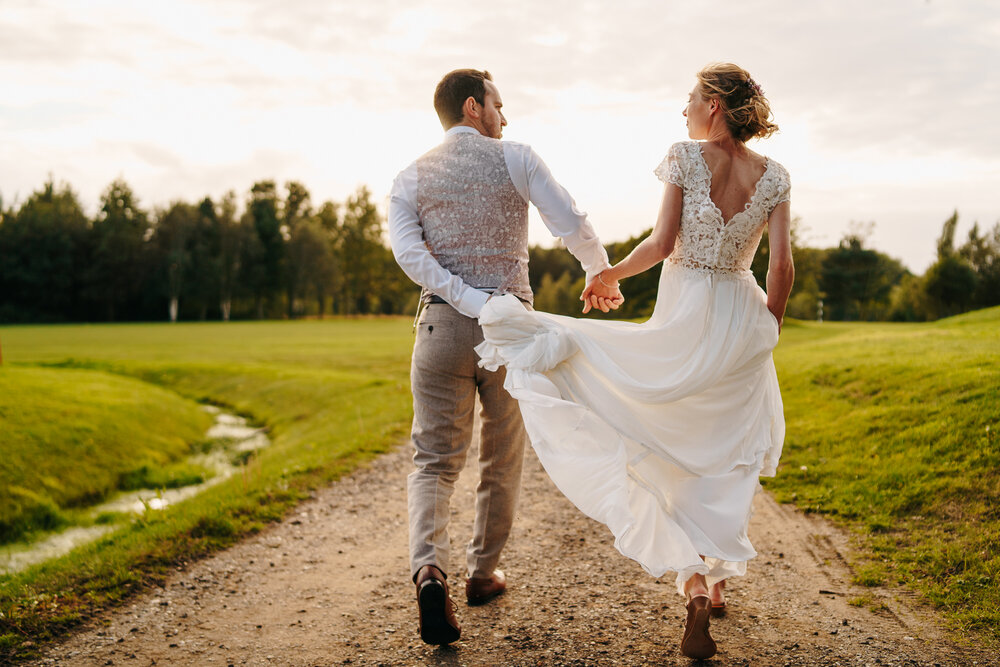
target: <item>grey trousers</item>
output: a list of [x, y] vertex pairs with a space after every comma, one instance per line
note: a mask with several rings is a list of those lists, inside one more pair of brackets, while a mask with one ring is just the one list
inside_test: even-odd
[[477, 489], [473, 536], [467, 547], [467, 577], [489, 577], [498, 564], [501, 551], [509, 537], [519, 492], [526, 435], [517, 403], [503, 388], [505, 370], [491, 372], [479, 367], [474, 347], [484, 339], [477, 320], [463, 315], [446, 304], [428, 304], [418, 324], [411, 366], [411, 384], [414, 402], [413, 440], [415, 469], [408, 477], [409, 532], [411, 575], [428, 563], [448, 572], [450, 545], [448, 531], [451, 497], [471, 443], [476, 393], [482, 406], [479, 463], [480, 480]]

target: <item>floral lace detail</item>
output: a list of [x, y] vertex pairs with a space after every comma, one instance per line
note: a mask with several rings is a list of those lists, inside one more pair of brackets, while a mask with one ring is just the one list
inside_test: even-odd
[[445, 142], [417, 160], [417, 207], [427, 247], [442, 266], [474, 288], [501, 289], [530, 302], [532, 297], [528, 274], [528, 204], [517, 191], [511, 180], [500, 141], [472, 133], [459, 133], [448, 137]]
[[777, 162], [768, 159], [765, 169], [749, 202], [727, 222], [711, 198], [711, 173], [702, 155], [699, 143], [691, 141], [674, 144], [663, 161], [654, 172], [662, 181], [676, 185], [684, 190], [679, 233], [668, 263], [700, 271], [721, 274], [744, 274], [748, 271], [771, 213], [779, 203], [790, 201], [790, 182], [787, 170]]

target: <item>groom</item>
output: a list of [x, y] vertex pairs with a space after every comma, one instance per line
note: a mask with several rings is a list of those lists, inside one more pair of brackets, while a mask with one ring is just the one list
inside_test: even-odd
[[434, 107], [446, 132], [443, 143], [416, 160], [396, 177], [390, 196], [389, 229], [393, 255], [408, 276], [423, 287], [421, 301], [425, 305], [418, 324], [411, 369], [414, 416], [412, 431], [415, 470], [408, 477], [410, 564], [417, 595], [420, 636], [428, 644], [448, 644], [460, 636], [447, 586], [449, 505], [455, 482], [464, 465], [471, 439], [476, 395], [481, 402], [480, 479], [477, 491], [473, 536], [467, 547], [465, 592], [469, 605], [485, 603], [506, 590], [505, 576], [496, 566], [511, 529], [518, 494], [526, 435], [516, 401], [503, 389], [504, 369], [493, 372], [478, 368], [474, 347], [484, 339], [477, 317], [493, 291], [509, 292], [530, 306], [533, 297], [528, 280], [528, 203], [536, 205], [548, 229], [579, 259], [596, 294], [595, 305], [605, 311], [620, 304], [620, 291], [602, 285], [597, 274], [609, 267], [607, 254], [587, 219], [530, 146], [499, 140], [505, 125], [501, 97], [488, 72], [462, 68], [446, 74], [435, 90]]

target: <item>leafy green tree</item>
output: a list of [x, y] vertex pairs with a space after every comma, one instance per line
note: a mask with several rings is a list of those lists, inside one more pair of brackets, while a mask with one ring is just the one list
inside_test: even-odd
[[976, 273], [967, 261], [955, 254], [951, 254], [939, 259], [929, 268], [924, 277], [924, 288], [927, 298], [930, 312], [933, 318], [947, 317], [970, 310], [977, 281]]
[[107, 320], [114, 321], [123, 315], [127, 317], [135, 314], [134, 309], [149, 275], [145, 252], [147, 248], [146, 240], [153, 233], [147, 213], [139, 207], [137, 199], [125, 180], [117, 179], [110, 184], [101, 197], [101, 207], [92, 227], [93, 254], [88, 274], [88, 287], [90, 295], [102, 304]]
[[1000, 223], [995, 224], [992, 229], [984, 233], [980, 233], [979, 226], [976, 222], [970, 231], [966, 242], [958, 249], [957, 254], [969, 264], [978, 276], [972, 300], [973, 307], [980, 308], [1000, 305]]
[[191, 247], [191, 238], [195, 235], [199, 211], [192, 205], [178, 201], [158, 213], [152, 240], [157, 253], [157, 261], [162, 277], [165, 293], [168, 303], [168, 317], [171, 322], [177, 321], [179, 312], [179, 304], [192, 263]]
[[385, 270], [382, 235], [383, 231], [382, 220], [367, 188], [363, 186], [346, 199], [342, 223], [340, 263], [342, 268], [342, 277], [339, 310], [343, 314], [371, 313], [379, 295], [381, 273]]
[[550, 273], [546, 273], [542, 278], [541, 283], [535, 293], [535, 301], [534, 306], [537, 310], [565, 315], [579, 315], [583, 304], [579, 298], [585, 286], [585, 276], [581, 273], [575, 280], [569, 271], [564, 271], [555, 281]]
[[[958, 212], [956, 211], [943, 223], [941, 235], [937, 242], [937, 260], [926, 272], [923, 279], [923, 285], [929, 317], [933, 319], [950, 316], [969, 310], [974, 302], [974, 295], [977, 288], [978, 276], [969, 259], [956, 252], [954, 240], [958, 221]], [[970, 257], [977, 257], [976, 248], [970, 247], [967, 252]]]
[[220, 313], [223, 321], [229, 321], [231, 317], [233, 298], [237, 292], [245, 237], [244, 230], [237, 215], [237, 200], [235, 192], [229, 191], [223, 196], [213, 221], [215, 228], [214, 237], [218, 239], [219, 249], [217, 260], [217, 278]]
[[39, 190], [33, 193], [15, 213], [9, 209], [3, 213], [0, 225], [0, 321], [28, 321], [73, 319], [87, 315], [82, 302], [83, 276], [88, 264], [89, 248], [89, 224], [75, 193], [66, 183], [57, 189], [51, 177]]
[[287, 317], [292, 318], [296, 315], [297, 309], [307, 282], [308, 271], [314, 267], [305, 266], [305, 262], [318, 261], [322, 255], [322, 249], [310, 247], [315, 243], [321, 242], [321, 237], [314, 233], [309, 224], [312, 215], [310, 194], [304, 185], [296, 181], [291, 181], [285, 184], [287, 193], [282, 210], [282, 234], [287, 241], [282, 274], [285, 291]]
[[282, 233], [282, 224], [279, 214], [280, 205], [274, 181], [268, 180], [255, 183], [251, 189], [246, 211], [243, 217], [248, 233], [245, 237], [241, 262], [241, 282], [253, 296], [256, 319], [264, 319], [266, 305], [274, 303], [281, 287], [282, 277], [282, 262], [285, 251], [285, 238]]
[[343, 280], [341, 273], [342, 261], [342, 230], [338, 205], [328, 200], [319, 209], [313, 217], [314, 232], [320, 234], [325, 246], [322, 256], [317, 262], [317, 268], [307, 273], [306, 275], [317, 303], [317, 312], [320, 317], [324, 317], [328, 300], [341, 292]]
[[865, 239], [859, 233], [848, 233], [838, 247], [828, 251], [822, 263], [819, 285], [823, 293], [825, 311], [831, 320], [870, 320], [887, 319], [889, 314], [889, 296], [893, 286], [906, 274], [906, 269], [899, 261], [873, 250], [864, 247]]

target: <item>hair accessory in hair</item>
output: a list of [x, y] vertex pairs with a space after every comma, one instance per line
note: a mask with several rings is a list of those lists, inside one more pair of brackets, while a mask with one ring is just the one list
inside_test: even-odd
[[745, 83], [750, 90], [754, 93], [758, 95], [763, 95], [763, 92], [761, 88], [752, 78], [748, 77]]

